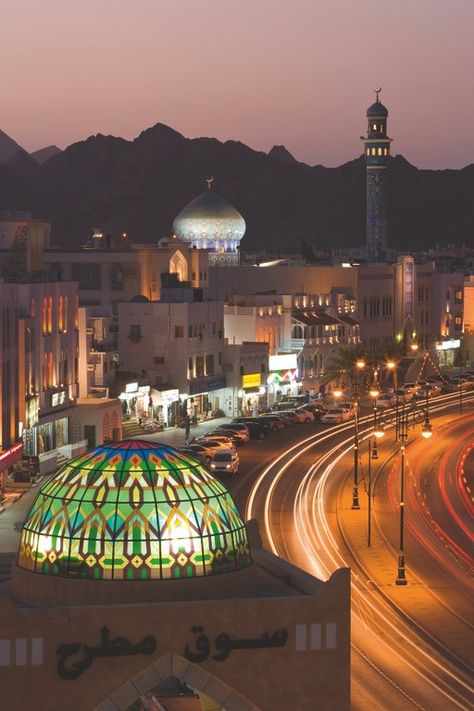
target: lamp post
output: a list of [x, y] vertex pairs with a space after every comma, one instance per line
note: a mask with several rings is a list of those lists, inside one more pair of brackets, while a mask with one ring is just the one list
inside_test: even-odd
[[382, 427], [379, 426], [374, 429], [374, 438], [372, 442], [372, 437], [369, 437], [368, 448], [368, 484], [367, 488], [368, 504], [368, 517], [367, 540], [368, 547], [371, 547], [371, 515], [373, 491], [372, 490], [372, 475], [371, 464], [372, 460], [378, 460], [378, 451], [377, 440], [382, 438], [384, 435], [384, 431]]
[[[405, 476], [405, 443], [408, 437], [408, 412], [405, 413], [405, 404], [403, 401], [402, 406], [402, 411], [399, 426], [400, 437], [402, 444], [400, 448], [401, 462], [401, 468], [400, 472], [401, 476], [400, 485], [400, 520], [399, 547], [397, 577], [394, 583], [399, 586], [403, 586], [407, 585], [405, 565], [404, 536], [404, 514], [405, 500], [404, 496]], [[428, 389], [427, 387], [425, 420], [422, 429], [422, 435], [425, 439], [429, 439], [432, 435], [432, 430], [429, 418], [429, 410], [428, 412], [429, 400]]]
[[352, 510], [359, 510], [360, 508], [358, 489], [359, 446], [359, 374], [365, 367], [365, 361], [360, 358], [356, 361], [352, 376], [353, 395], [354, 405], [354, 442], [353, 491]]

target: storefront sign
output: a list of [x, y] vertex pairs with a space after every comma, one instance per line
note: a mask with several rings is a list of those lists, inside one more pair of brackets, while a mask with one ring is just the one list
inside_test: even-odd
[[133, 382], [135, 383], [127, 383], [125, 387], [125, 393], [136, 393], [138, 390], [138, 382]]
[[218, 376], [205, 376], [201, 378], [197, 378], [193, 380], [189, 381], [189, 394], [192, 395], [205, 393], [211, 391], [222, 388], [226, 386], [225, 378]]
[[244, 389], [251, 388], [258, 388], [261, 384], [261, 373], [256, 373], [254, 374], [247, 374], [242, 376], [242, 386]]
[[0, 471], [6, 471], [9, 467], [18, 462], [22, 458], [23, 452], [23, 441], [15, 443], [12, 447], [4, 451], [0, 452]]
[[51, 403], [52, 407], [55, 407], [64, 404], [66, 399], [66, 391], [59, 391], [61, 392], [54, 393], [52, 394], [51, 399]]
[[443, 350], [447, 350], [459, 348], [461, 344], [460, 339], [452, 339], [448, 340], [439, 342], [436, 343], [436, 349], [440, 351]]
[[292, 370], [297, 368], [297, 353], [290, 353], [286, 354], [270, 355], [269, 358], [269, 372]]

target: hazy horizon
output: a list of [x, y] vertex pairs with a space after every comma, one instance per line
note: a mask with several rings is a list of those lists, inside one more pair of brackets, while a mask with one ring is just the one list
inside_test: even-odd
[[381, 98], [389, 110], [389, 135], [393, 137], [393, 154], [400, 154], [418, 168], [462, 168], [474, 161], [474, 132], [471, 128], [474, 100], [472, 85], [474, 6], [473, 0], [400, 0], [396, 3], [380, 0], [334, 0], [330, 3], [308, 0], [242, 0], [238, 5], [217, 0], [202, 0], [198, 5], [181, 0], [136, 0], [132, 5], [122, 0], [70, 0], [66, 6], [58, 0], [19, 0], [2, 9], [3, 78], [0, 128], [30, 152], [54, 143], [61, 148], [96, 134], [115, 135], [131, 140], [153, 124], [164, 123], [190, 138], [205, 136], [238, 141], [266, 153], [275, 144], [285, 146], [299, 161], [335, 167], [362, 154], [360, 139], [366, 128], [365, 110], [374, 100], [373, 89], [383, 86]]

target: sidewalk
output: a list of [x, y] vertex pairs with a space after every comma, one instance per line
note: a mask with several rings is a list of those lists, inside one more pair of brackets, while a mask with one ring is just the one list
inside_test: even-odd
[[[173, 427], [151, 434], [140, 436], [140, 439], [151, 441], [175, 447], [182, 447], [186, 445], [186, 440], [185, 429]], [[190, 437], [198, 437], [203, 435], [219, 426], [230, 422], [232, 418], [228, 417], [214, 418], [201, 422], [194, 426], [191, 426], [190, 433]]]
[[[364, 472], [359, 481], [359, 492], [360, 510], [352, 510], [352, 453], [341, 461], [341, 465], [347, 469], [346, 485], [341, 488], [337, 503], [337, 516], [343, 538], [356, 565], [351, 565], [353, 573], [360, 576], [375, 588], [388, 600], [403, 612], [406, 618], [430, 635], [443, 647], [464, 660], [472, 661], [472, 632], [443, 602], [438, 583], [431, 590], [432, 581], [428, 582], [412, 570], [410, 564], [410, 555], [407, 556], [407, 572], [408, 586], [396, 586], [395, 581], [397, 573], [397, 537], [393, 535], [393, 521], [398, 522], [398, 513], [392, 510], [382, 492], [391, 467], [387, 462], [391, 454], [400, 448], [397, 444], [387, 442], [379, 446], [379, 461], [373, 464], [373, 483], [380, 469], [375, 496], [372, 500], [372, 524], [371, 547], [367, 546], [368, 504]], [[391, 473], [398, 478], [398, 465]], [[407, 541], [413, 557], [414, 546]]]

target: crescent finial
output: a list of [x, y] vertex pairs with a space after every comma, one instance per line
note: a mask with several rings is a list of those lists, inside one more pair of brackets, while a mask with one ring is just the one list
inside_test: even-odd
[[214, 181], [214, 177], [209, 177], [211, 178], [207, 178], [206, 181], [208, 186], [208, 190], [210, 190]]
[[376, 100], [378, 103], [379, 99], [379, 94], [381, 93], [382, 89], [382, 87], [381, 86], [378, 90], [374, 90], [374, 91], [376, 94]]

